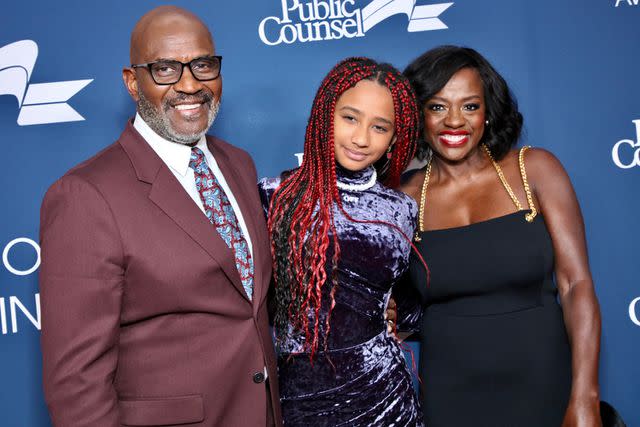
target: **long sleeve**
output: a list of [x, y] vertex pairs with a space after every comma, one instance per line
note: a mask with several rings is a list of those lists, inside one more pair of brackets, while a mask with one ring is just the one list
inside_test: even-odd
[[[268, 215], [271, 198], [280, 183], [280, 178], [262, 178], [258, 183], [258, 189], [265, 217], [268, 223]], [[275, 291], [275, 283], [272, 276], [267, 299], [270, 323], [273, 324], [273, 320], [275, 316], [275, 307], [274, 303]]]
[[268, 215], [271, 199], [281, 181], [280, 178], [262, 178], [258, 183], [258, 190], [260, 197], [265, 217], [268, 221]]
[[393, 287], [392, 295], [397, 304], [397, 314], [396, 327], [398, 331], [416, 333], [420, 328], [420, 324], [422, 316], [422, 310], [421, 297], [413, 284], [411, 283], [410, 276], [407, 271]]
[[[417, 332], [420, 328], [420, 324], [422, 316], [422, 298], [415, 286], [411, 281], [411, 276], [409, 270], [405, 270], [398, 281], [393, 288], [392, 295], [397, 305], [397, 313], [396, 326], [398, 331], [403, 332]], [[417, 221], [418, 207], [415, 201], [405, 194], [402, 200], [404, 209], [400, 210], [396, 213], [406, 239], [411, 239], [417, 225]], [[409, 245], [408, 249], [409, 253], [406, 254], [407, 268], [411, 261], [413, 248]], [[404, 211], [404, 215], [399, 214]]]
[[40, 241], [42, 249], [42, 263], [40, 273], [40, 288], [42, 304], [42, 325], [43, 383], [46, 400], [54, 426], [90, 426], [113, 427], [120, 426], [117, 397], [113, 384], [118, 356], [119, 322], [120, 317], [124, 264], [123, 248], [115, 220], [107, 203], [95, 187], [78, 177], [72, 175], [64, 177], [52, 186], [45, 196], [41, 210]]

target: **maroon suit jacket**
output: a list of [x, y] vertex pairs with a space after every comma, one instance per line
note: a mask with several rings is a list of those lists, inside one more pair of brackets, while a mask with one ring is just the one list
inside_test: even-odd
[[[254, 164], [247, 153], [219, 139], [207, 137], [207, 142], [241, 209], [252, 241], [255, 270], [253, 301], [247, 299], [231, 251], [159, 157], [129, 123], [118, 141], [87, 161], [75, 167], [53, 185], [46, 194], [41, 211], [40, 243], [42, 248], [40, 287], [42, 306], [43, 391], [55, 426], [114, 427], [124, 425], [142, 426], [175, 425], [241, 427], [267, 426], [267, 412], [281, 425], [274, 354], [265, 300], [272, 271], [267, 232], [256, 185], [257, 179]], [[269, 389], [260, 380], [266, 364]]]

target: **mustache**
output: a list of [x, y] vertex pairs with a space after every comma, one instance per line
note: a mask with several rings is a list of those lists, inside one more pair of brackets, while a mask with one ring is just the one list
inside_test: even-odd
[[179, 93], [165, 101], [165, 107], [174, 106], [180, 103], [206, 103], [210, 104], [213, 100], [213, 93], [209, 91], [200, 90], [194, 94]]

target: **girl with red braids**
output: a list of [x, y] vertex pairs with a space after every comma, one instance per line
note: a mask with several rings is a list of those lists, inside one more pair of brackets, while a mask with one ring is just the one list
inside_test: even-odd
[[392, 66], [364, 58], [349, 58], [337, 64], [323, 80], [314, 100], [305, 136], [304, 157], [301, 167], [278, 178], [261, 180], [259, 188], [268, 218], [275, 284], [273, 303], [275, 307], [274, 327], [278, 351], [279, 379], [284, 422], [286, 426], [422, 426], [422, 416], [409, 371], [398, 341], [387, 330], [384, 314], [393, 285], [406, 270], [411, 246], [410, 238], [416, 225], [417, 205], [412, 198], [391, 188], [398, 187], [400, 175], [414, 155], [418, 136], [419, 112], [414, 94], [406, 79]]

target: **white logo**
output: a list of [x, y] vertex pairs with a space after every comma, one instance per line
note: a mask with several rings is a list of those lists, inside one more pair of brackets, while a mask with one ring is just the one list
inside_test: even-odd
[[417, 0], [373, 0], [363, 8], [355, 7], [356, 0], [313, 0], [302, 3], [298, 0], [281, 0], [282, 17], [274, 16], [268, 16], [261, 21], [258, 27], [258, 33], [262, 42], [270, 46], [274, 46], [282, 43], [289, 44], [302, 42], [334, 40], [344, 38], [363, 37], [366, 32], [382, 21], [394, 15], [401, 14], [407, 15], [409, 21], [407, 31], [414, 32], [445, 29], [449, 28], [437, 17], [454, 3], [453, 2], [416, 6]]
[[629, 306], [629, 314], [630, 318], [634, 324], [640, 326], [640, 321], [637, 316], [636, 313], [636, 308], [635, 310], [636, 304], [640, 301], [640, 297], [633, 299]]
[[616, 0], [615, 7], [619, 7], [619, 6], [621, 3], [626, 4], [629, 6], [637, 6], [640, 4], [640, 0]]
[[0, 47], [0, 95], [12, 95], [17, 98], [20, 111], [17, 121], [19, 126], [77, 121], [83, 121], [83, 117], [65, 102], [90, 83], [94, 79], [29, 84], [38, 54], [38, 46], [33, 40], [23, 40]]
[[[612, 147], [612, 161], [620, 168], [627, 169], [632, 168], [635, 166], [640, 166], [640, 119], [631, 121], [636, 125], [636, 141], [625, 139], [619, 141]], [[624, 162], [621, 158], [621, 151], [622, 151]]]
[[[18, 297], [14, 296], [9, 296], [8, 298], [0, 297], [0, 328], [2, 335], [7, 335], [9, 332], [8, 326], [11, 326], [11, 333], [16, 334], [19, 332], [18, 324], [18, 309], [37, 330], [41, 330], [41, 318], [40, 297], [39, 293], [34, 294], [35, 312], [35, 316], [28, 310]], [[7, 310], [5, 300], [8, 300], [10, 317], [7, 313]]]
[[[28, 275], [32, 273], [37, 270], [41, 262], [41, 250], [39, 246], [36, 242], [31, 239], [25, 237], [21, 237], [13, 240], [6, 245], [3, 251], [2, 256], [3, 263], [6, 269], [15, 275], [23, 276]], [[34, 250], [36, 254], [36, 261], [32, 267], [26, 270], [19, 270], [15, 268], [10, 264], [9, 259], [9, 253], [13, 246], [19, 243], [25, 243], [31, 246]]]
[[[2, 253], [2, 259], [5, 268], [15, 275], [24, 276], [31, 274], [39, 268], [41, 261], [41, 253], [39, 245], [34, 240], [24, 237], [20, 237], [13, 240], [6, 245]], [[0, 335], [6, 335], [10, 333], [16, 334], [19, 330], [18, 313], [21, 312], [26, 318], [37, 330], [41, 330], [41, 314], [39, 292], [34, 295], [35, 311], [34, 315], [28, 310], [26, 305], [16, 296], [0, 297]], [[9, 261], [9, 254], [12, 248], [19, 243], [26, 244], [32, 247], [36, 254], [36, 260], [32, 266], [26, 270], [19, 270], [12, 266]]]

